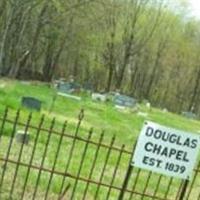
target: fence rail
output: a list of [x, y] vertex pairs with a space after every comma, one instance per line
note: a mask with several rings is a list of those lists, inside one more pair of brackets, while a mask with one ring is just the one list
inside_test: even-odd
[[[0, 199], [18, 200], [25, 199], [43, 199], [47, 200], [78, 199], [121, 200], [135, 200], [139, 199], [144, 200], [180, 200], [184, 199], [189, 200], [200, 200], [200, 160], [195, 170], [193, 178], [190, 182], [172, 178], [135, 168], [129, 166], [132, 155], [132, 150], [126, 149], [125, 145], [117, 146], [114, 136], [109, 142], [105, 141], [104, 131], [97, 137], [92, 128], [86, 132], [81, 126], [84, 116], [83, 109], [79, 114], [76, 126], [71, 126], [66, 122], [62, 125], [54, 119], [51, 121], [43, 115], [40, 120], [34, 120], [32, 113], [27, 116], [19, 110], [15, 113], [7, 109], [0, 116]], [[28, 138], [28, 145], [22, 139], [21, 143], [16, 140], [18, 130], [24, 130], [23, 138]]]

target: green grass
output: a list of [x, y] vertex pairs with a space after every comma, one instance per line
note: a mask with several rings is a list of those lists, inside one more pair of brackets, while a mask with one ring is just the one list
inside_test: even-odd
[[[150, 110], [146, 109], [144, 105], [140, 105], [140, 111], [148, 114], [148, 117], [139, 116], [135, 113], [120, 111], [115, 108], [111, 103], [103, 103], [95, 102], [91, 101], [90, 97], [85, 95], [83, 96], [82, 101], [78, 101], [63, 97], [58, 96], [53, 110], [51, 114], [49, 114], [49, 110], [51, 106], [54, 93], [56, 92], [45, 84], [41, 84], [37, 82], [34, 82], [30, 85], [18, 82], [19, 81], [1, 80], [0, 84], [5, 86], [4, 88], [0, 88], [0, 110], [2, 113], [7, 105], [11, 110], [16, 110], [21, 107], [21, 98], [24, 96], [30, 96], [35, 97], [39, 99], [43, 102], [42, 107], [41, 113], [45, 113], [49, 120], [56, 116], [57, 123], [62, 123], [66, 120], [71, 124], [76, 124], [78, 116], [80, 109], [85, 109], [85, 115], [84, 122], [82, 127], [87, 130], [91, 127], [94, 127], [96, 133], [100, 134], [102, 130], [105, 130], [106, 134], [109, 138], [116, 134], [118, 144], [125, 144], [127, 148], [131, 149], [133, 143], [138, 136], [143, 124], [145, 120], [148, 120], [179, 129], [196, 133], [200, 132], [200, 122], [193, 120], [189, 120], [183, 117], [169, 112], [165, 113], [158, 109], [152, 108], [150, 112]], [[37, 121], [41, 115], [36, 112], [33, 112]], [[23, 113], [27, 114], [29, 111], [23, 108]]]
[[[80, 110], [83, 109], [85, 114], [79, 134], [83, 138], [87, 138], [88, 132], [91, 127], [95, 128], [91, 140], [98, 141], [102, 131], [105, 131], [104, 143], [109, 144], [114, 134], [116, 138], [115, 146], [121, 147], [122, 144], [125, 144], [125, 148], [130, 151], [138, 136], [145, 120], [149, 120], [164, 125], [180, 129], [186, 131], [193, 132], [198, 134], [200, 130], [200, 121], [189, 120], [181, 116], [169, 112], [165, 113], [158, 109], [154, 108], [150, 110], [143, 105], [139, 105], [139, 112], [143, 113], [147, 113], [147, 117], [139, 116], [136, 112], [126, 111], [119, 111], [109, 102], [107, 103], [93, 102], [87, 94], [81, 94], [82, 100], [78, 101], [59, 96], [58, 95], [53, 110], [49, 113], [55, 91], [46, 84], [36, 82], [26, 83], [13, 80], [0, 80], [0, 118], [2, 116], [6, 106], [9, 108], [9, 118], [14, 118], [17, 109], [21, 108], [21, 113], [19, 121], [26, 122], [30, 111], [21, 107], [21, 98], [24, 96], [30, 96], [38, 98], [42, 101], [42, 109], [40, 113], [33, 111], [33, 118], [30, 124], [38, 125], [41, 114], [46, 114], [45, 127], [49, 127], [51, 120], [55, 117], [56, 121], [54, 129], [61, 132], [63, 123], [68, 120], [67, 133], [73, 135], [76, 127]], [[59, 171], [64, 171], [66, 163], [72, 142], [72, 139], [67, 138], [63, 141], [56, 168]], [[77, 142], [71, 163], [69, 167], [69, 172], [75, 175], [77, 174], [85, 144], [81, 142]], [[47, 168], [51, 168], [55, 157], [55, 153], [58, 146], [59, 136], [53, 135], [51, 139], [44, 165]], [[87, 161], [83, 163], [83, 168], [81, 172], [81, 177], [88, 177], [91, 169], [91, 165], [95, 154], [96, 146], [89, 145], [86, 155]], [[33, 162], [34, 165], [39, 165], [42, 157], [47, 139], [47, 135], [45, 132], [40, 135]], [[5, 149], [7, 149], [13, 127], [10, 123], [6, 123], [3, 134], [0, 151], [0, 157], [5, 157]], [[108, 162], [106, 173], [103, 179], [103, 183], [110, 183], [118, 155], [116, 152], [112, 152]], [[121, 185], [128, 165], [129, 155], [124, 155], [120, 163], [120, 167], [115, 180], [115, 185]], [[108, 150], [101, 148], [92, 179], [98, 181], [106, 155]], [[26, 163], [28, 163], [33, 146], [33, 142], [36, 134], [35, 130], [30, 128], [31, 144], [23, 147], [24, 149], [21, 160]], [[53, 183], [51, 187], [51, 193], [49, 199], [55, 199], [56, 194], [59, 192], [59, 187], [61, 183], [61, 177], [56, 175], [53, 179]], [[6, 194], [10, 192], [6, 189], [10, 184], [15, 169], [15, 165], [9, 165], [6, 175], [4, 190], [5, 200]], [[20, 193], [20, 189], [25, 178], [26, 168], [20, 167], [17, 183], [16, 196]], [[28, 182], [27, 189], [30, 193], [34, 191], [34, 186], [38, 172], [37, 170], [31, 170], [30, 178]], [[43, 194], [48, 183], [49, 173], [42, 173], [39, 190], [40, 197]], [[148, 173], [143, 171], [136, 187], [136, 191], [143, 191]], [[17, 160], [20, 147], [14, 140], [10, 157]], [[162, 196], [166, 191], [166, 186], [171, 178], [163, 178], [158, 193]], [[153, 189], [158, 180], [159, 176], [155, 174], [151, 179], [148, 189], [148, 193], [153, 193]], [[80, 200], [86, 184], [79, 182], [75, 199]], [[174, 198], [179, 182], [175, 180], [170, 191], [170, 196]], [[95, 193], [95, 189], [90, 184], [87, 199], [92, 199]], [[106, 189], [101, 186], [99, 199], [105, 200], [106, 196]], [[133, 183], [137, 170], [135, 170], [131, 177], [129, 188], [132, 188]], [[119, 193], [112, 190], [111, 199], [116, 199]], [[74, 184], [74, 179], [67, 179], [66, 183]], [[25, 127], [17, 126], [17, 130]], [[141, 198], [134, 196], [133, 199]], [[196, 191], [194, 198], [198, 195]], [[27, 195], [25, 199], [30, 199]], [[198, 184], [195, 188], [199, 188]]]

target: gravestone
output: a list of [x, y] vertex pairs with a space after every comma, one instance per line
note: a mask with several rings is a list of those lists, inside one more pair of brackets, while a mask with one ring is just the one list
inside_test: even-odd
[[194, 113], [190, 111], [191, 112], [182, 112], [182, 115], [187, 118], [190, 119], [197, 119], [197, 115]]
[[92, 93], [92, 97], [91, 95], [93, 101], [97, 101], [106, 102], [107, 98], [107, 95], [106, 94], [96, 93]]
[[41, 104], [43, 103], [39, 100], [33, 97], [22, 97], [22, 101], [21, 102], [22, 106], [24, 106], [24, 107], [38, 111], [42, 110], [41, 109]]
[[30, 136], [29, 138], [29, 133], [27, 132], [26, 134], [24, 131], [20, 130], [18, 132], [17, 130], [16, 136], [17, 137], [15, 137], [17, 142], [19, 143], [28, 144], [29, 142]]
[[116, 96], [121, 94], [118, 94], [120, 93], [113, 91], [109, 91], [111, 92], [107, 93], [107, 101], [113, 102]]
[[64, 82], [66, 83], [62, 83], [58, 84], [57, 88], [59, 92], [66, 93], [71, 93], [80, 91], [81, 87], [78, 83], [72, 82]]
[[130, 107], [135, 107], [137, 102], [134, 98], [124, 95], [116, 95], [113, 102], [114, 102], [115, 105], [125, 107], [132, 108]]

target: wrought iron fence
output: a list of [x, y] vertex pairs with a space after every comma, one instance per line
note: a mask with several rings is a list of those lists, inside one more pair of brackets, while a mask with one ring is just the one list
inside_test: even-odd
[[[126, 149], [125, 145], [119, 146], [115, 144], [115, 136], [108, 142], [103, 132], [98, 136], [91, 128], [88, 132], [81, 126], [84, 115], [83, 109], [80, 113], [75, 127], [66, 122], [62, 125], [54, 119], [49, 123], [48, 117], [42, 116], [38, 122], [30, 113], [27, 117], [18, 110], [15, 114], [7, 109], [1, 114], [0, 121], [0, 199], [4, 200], [39, 199], [51, 200], [55, 199], [59, 200], [66, 199], [83, 199], [87, 200], [94, 199], [105, 200], [110, 199], [117, 200], [135, 200], [139, 199], [144, 200], [180, 200], [184, 199], [189, 200], [200, 200], [200, 161], [194, 172], [193, 180], [189, 182], [176, 179], [134, 168], [129, 165], [133, 150]], [[21, 142], [16, 139], [18, 130], [24, 133]], [[28, 142], [23, 142], [26, 141], [28, 137]]]

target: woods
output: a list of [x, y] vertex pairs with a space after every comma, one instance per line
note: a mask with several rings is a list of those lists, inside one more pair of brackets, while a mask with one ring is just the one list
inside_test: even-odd
[[188, 11], [182, 2], [177, 0], [175, 5], [169, 0], [125, 0], [38, 0], [34, 1], [26, 0], [0, 0], [0, 74], [4, 77], [31, 80], [35, 79], [48, 82], [61, 77], [68, 78], [72, 75], [76, 81], [82, 84], [89, 83], [98, 91], [112, 91], [117, 90], [141, 100], [147, 99], [155, 106], [168, 109], [174, 112], [193, 111], [198, 114], [200, 113], [200, 68], [199, 64], [200, 30], [199, 21], [187, 16]]

